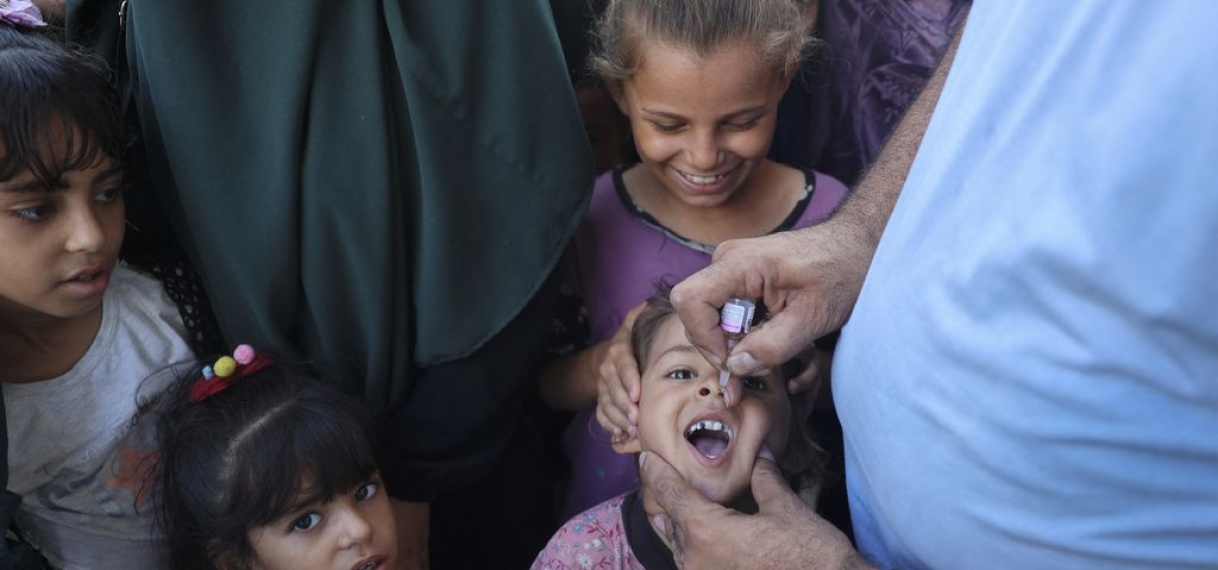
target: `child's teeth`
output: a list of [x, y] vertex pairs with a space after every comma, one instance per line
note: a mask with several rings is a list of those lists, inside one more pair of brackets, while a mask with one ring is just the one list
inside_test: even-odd
[[696, 431], [701, 429], [711, 431], [726, 431], [723, 423], [719, 421], [709, 420], [702, 420], [690, 426], [688, 433], [693, 433]]
[[699, 184], [709, 184], [717, 181], [722, 178], [722, 175], [716, 176], [698, 176], [694, 175], [684, 174], [685, 177], [692, 182]]

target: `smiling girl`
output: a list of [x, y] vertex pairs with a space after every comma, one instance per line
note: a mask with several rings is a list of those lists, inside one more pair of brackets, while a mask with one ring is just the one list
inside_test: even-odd
[[[591, 346], [550, 363], [543, 372], [540, 389], [548, 404], [557, 409], [580, 411], [566, 433], [573, 467], [563, 512], [566, 517], [639, 485], [632, 459], [614, 454], [608, 442], [632, 434], [638, 398], [637, 364], [629, 357], [630, 311], [650, 295], [657, 278], [679, 281], [708, 265], [717, 246], [727, 240], [754, 237], [815, 224], [827, 219], [846, 195], [846, 186], [829, 176], [780, 164], [766, 158], [776, 129], [778, 105], [813, 43], [810, 35], [818, 3], [814, 0], [612, 0], [598, 23], [592, 66], [630, 123], [640, 162], [621, 166], [599, 177], [589, 209], [567, 256], [568, 278], [587, 309]], [[604, 431], [592, 424], [593, 415]]]

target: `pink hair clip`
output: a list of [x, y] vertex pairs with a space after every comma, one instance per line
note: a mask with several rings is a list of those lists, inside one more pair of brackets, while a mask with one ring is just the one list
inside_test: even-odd
[[232, 356], [221, 356], [212, 365], [204, 366], [199, 376], [191, 386], [189, 399], [191, 403], [197, 403], [229, 387], [233, 382], [256, 372], [273, 363], [272, 359], [268, 355], [257, 353], [249, 344], [243, 344], [236, 347]]
[[47, 24], [38, 8], [29, 0], [0, 0], [0, 21], [16, 27], [32, 28], [46, 26]]

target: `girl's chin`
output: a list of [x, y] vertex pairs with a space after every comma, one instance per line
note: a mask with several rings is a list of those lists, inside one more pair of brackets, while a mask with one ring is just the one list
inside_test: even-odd
[[728, 506], [732, 506], [748, 487], [742, 488], [738, 485], [732, 485], [727, 482], [721, 481], [712, 481], [700, 477], [696, 477], [690, 480], [691, 485], [710, 500], [718, 504]]

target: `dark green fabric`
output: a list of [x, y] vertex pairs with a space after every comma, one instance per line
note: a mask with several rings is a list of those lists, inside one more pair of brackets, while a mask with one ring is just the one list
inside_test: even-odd
[[[324, 2], [319, 0], [182, 2], [133, 0], [128, 5], [128, 56], [158, 192], [202, 269], [213, 298], [247, 309], [238, 314], [220, 306], [222, 326], [235, 341], [250, 339], [291, 350], [320, 349], [318, 356], [366, 353], [370, 376], [386, 378], [409, 366], [385, 354], [408, 354], [396, 348], [369, 352], [369, 345], [414, 344], [413, 359], [423, 366], [464, 356], [504, 326], [540, 284], [581, 213], [589, 187], [588, 157], [546, 2]], [[369, 391], [389, 395], [382, 382], [371, 381]], [[411, 341], [413, 309], [419, 336]], [[319, 330], [332, 325], [344, 334]]]
[[[431, 407], [431, 413], [463, 414], [461, 399], [481, 400], [472, 410], [493, 407], [492, 394], [455, 384], [445, 400], [412, 398], [422, 370], [467, 358], [511, 321], [541, 287], [585, 209], [592, 182], [591, 156], [583, 133], [550, 4], [543, 0], [328, 1], [316, 0], [129, 0], [121, 47], [113, 46], [118, 1], [68, 0], [68, 27], [81, 39], [117, 56], [121, 76], [130, 82], [156, 195], [203, 278], [228, 342], [248, 342], [290, 358], [316, 358], [353, 363], [365, 372], [365, 399], [392, 411]], [[460, 430], [475, 429], [454, 418], [393, 437], [442, 438], [469, 443]], [[443, 478], [468, 479], [439, 469], [423, 487], [423, 494], [441, 491]], [[494, 367], [535, 366], [509, 359], [476, 366], [493, 384]], [[430, 450], [474, 472], [478, 465], [459, 460], [463, 450]]]

